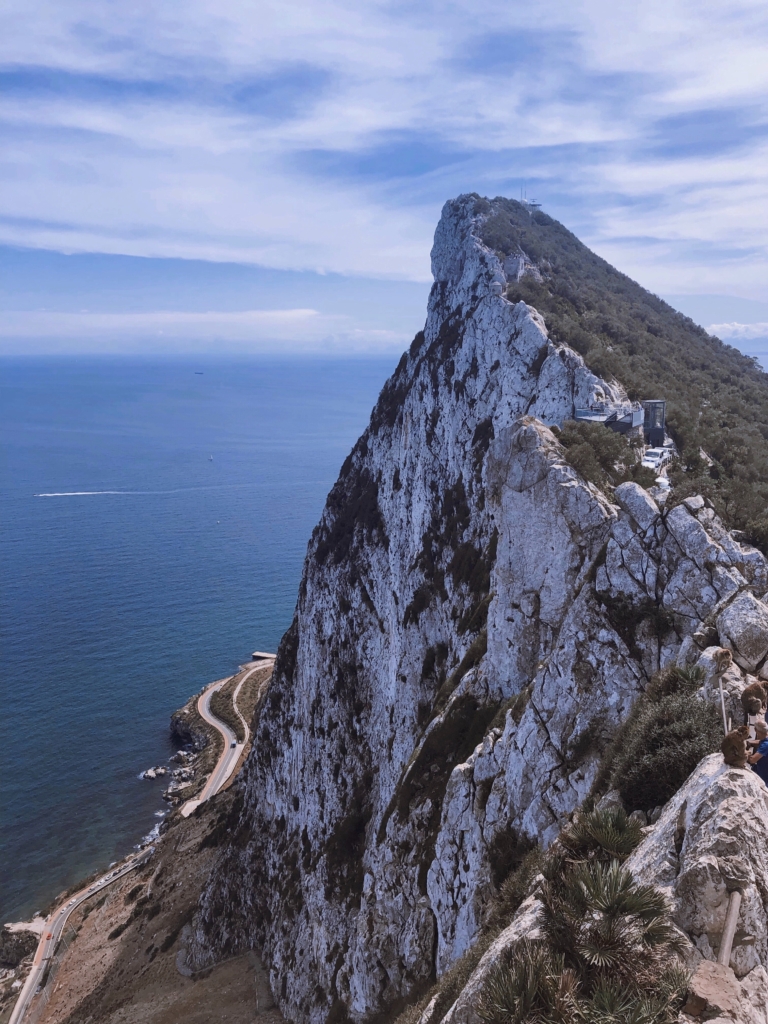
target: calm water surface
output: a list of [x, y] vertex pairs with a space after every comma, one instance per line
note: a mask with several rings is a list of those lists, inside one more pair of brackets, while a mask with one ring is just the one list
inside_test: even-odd
[[366, 424], [377, 394], [397, 358], [372, 360], [134, 361], [110, 360], [0, 360], [0, 424], [2, 428], [1, 564], [2, 685], [2, 829], [0, 833], [0, 922], [27, 916], [81, 876], [125, 854], [157, 822], [162, 785], [138, 780], [138, 772], [169, 757], [168, 721], [171, 712], [209, 681], [229, 673], [255, 649], [274, 650], [291, 619], [307, 541], [344, 458]]

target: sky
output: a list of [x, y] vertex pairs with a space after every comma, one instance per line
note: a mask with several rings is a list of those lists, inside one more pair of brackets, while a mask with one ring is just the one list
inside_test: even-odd
[[383, 352], [400, 350], [424, 323], [432, 236], [444, 201], [462, 192], [535, 198], [601, 256], [732, 343], [764, 357], [768, 348], [768, 9], [765, 0], [573, 0], [509, 1], [502, 5], [358, 0], [151, 0], [4, 0], [0, 14], [0, 352], [233, 351]]

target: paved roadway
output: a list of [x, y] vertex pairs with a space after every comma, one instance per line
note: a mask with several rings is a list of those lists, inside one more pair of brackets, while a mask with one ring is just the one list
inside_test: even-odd
[[54, 955], [67, 923], [69, 917], [81, 904], [112, 884], [118, 879], [142, 865], [154, 851], [154, 846], [142, 851], [69, 898], [65, 904], [55, 911], [47, 918], [35, 955], [32, 968], [19, 994], [18, 999], [7, 1024], [20, 1024], [30, 1004], [36, 993], [46, 968]]
[[183, 805], [180, 813], [185, 817], [189, 816], [195, 808], [220, 791], [233, 773], [250, 736], [248, 724], [238, 708], [237, 700], [241, 687], [254, 673], [275, 662], [273, 656], [271, 660], [265, 659], [252, 667], [242, 677], [233, 694], [233, 707], [242, 724], [244, 732], [244, 742], [238, 742], [235, 734], [229, 726], [214, 715], [210, 708], [210, 700], [214, 693], [230, 682], [232, 677], [214, 682], [205, 689], [198, 700], [197, 708], [202, 718], [219, 731], [224, 741], [223, 752], [200, 794]]
[[[117, 879], [141, 866], [154, 850], [151, 846], [73, 896], [47, 919], [35, 956], [32, 967], [7, 1024], [20, 1024], [36, 992], [46, 968], [54, 953], [71, 913], [85, 901], [111, 884]], [[274, 663], [274, 656], [260, 661], [244, 674], [233, 694], [233, 706], [244, 728], [244, 741], [240, 743], [231, 729], [210, 711], [211, 696], [230, 681], [232, 677], [214, 682], [205, 689], [198, 700], [198, 711], [205, 720], [220, 732], [224, 739], [224, 750], [217, 764], [199, 796], [183, 805], [181, 813], [186, 817], [200, 804], [219, 791], [234, 771], [244, 747], [249, 738], [249, 728], [237, 705], [237, 698], [244, 683], [258, 670]]]

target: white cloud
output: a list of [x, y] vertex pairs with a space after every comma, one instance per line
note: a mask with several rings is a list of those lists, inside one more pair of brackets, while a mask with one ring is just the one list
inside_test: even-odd
[[197, 313], [182, 311], [127, 313], [31, 311], [5, 312], [0, 323], [0, 351], [4, 354], [38, 354], [62, 351], [82, 353], [109, 352], [194, 351], [213, 347], [218, 351], [249, 353], [317, 351], [331, 353], [367, 353], [400, 351], [410, 338], [401, 332], [378, 329], [360, 329], [350, 317], [322, 314], [312, 309], [281, 309]]
[[744, 324], [736, 322], [728, 323], [713, 324], [706, 328], [709, 333], [722, 339], [750, 340], [755, 339], [768, 339], [768, 323], [758, 323]]
[[[43, 67], [82, 77], [61, 82], [54, 93], [12, 87], [0, 103], [0, 121], [6, 135], [0, 167], [0, 241], [39, 247], [258, 262], [270, 266], [425, 280], [433, 228], [443, 200], [461, 190], [516, 193], [521, 181], [535, 182], [539, 199], [589, 243], [655, 290], [702, 288], [768, 298], [768, 195], [765, 182], [768, 81], [768, 14], [763, 0], [737, 0], [727, 5], [689, 0], [582, 0], [578, 4], [514, 2], [485, 9], [465, 0], [446, 5], [340, 0], [259, 0], [253, 5], [231, 0], [106, 5], [96, 0], [8, 0], [0, 56], [9, 68]], [[395, 142], [452, 150], [466, 160], [414, 174]], [[264, 109], [238, 99], [238, 90], [258, 79], [283, 82]], [[291, 94], [291, 69], [315, 68], [318, 82]], [[310, 158], [316, 150], [337, 152], [341, 165], [330, 170]], [[693, 147], [678, 146], [688, 118], [698, 118]], [[679, 119], [659, 136], [659, 119]], [[729, 121], [735, 126], [727, 144], [721, 137]]]

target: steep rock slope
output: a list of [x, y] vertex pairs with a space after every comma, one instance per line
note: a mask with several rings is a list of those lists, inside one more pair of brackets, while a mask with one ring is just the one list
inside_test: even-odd
[[[718, 753], [707, 756], [666, 806], [660, 818], [625, 864], [637, 882], [661, 888], [668, 898], [672, 918], [684, 937], [683, 958], [691, 969], [704, 960], [715, 962], [724, 930], [730, 894], [738, 889], [742, 895], [729, 963], [735, 975], [732, 985], [717, 985], [720, 994], [731, 995], [725, 1020], [745, 1024], [767, 1024], [768, 1015], [768, 848], [764, 838], [768, 824], [768, 790], [752, 770], [727, 767]], [[434, 1012], [433, 1004], [426, 1007], [419, 1024], [482, 1024], [477, 1011], [482, 992], [492, 973], [522, 939], [539, 939], [539, 901], [531, 894], [484, 955], [451, 1006], [443, 1014]], [[710, 1009], [705, 1016], [712, 1019], [716, 1011]]]
[[294, 622], [283, 640], [245, 773], [243, 810], [203, 900], [190, 955], [197, 967], [253, 945], [263, 950], [283, 1013], [299, 1021], [361, 1019], [394, 1003], [463, 954], [477, 934], [495, 867], [510, 842], [524, 835], [548, 842], [591, 787], [601, 749], [653, 671], [690, 648], [692, 633], [739, 596], [768, 589], [765, 559], [730, 538], [703, 503], [662, 517], [649, 496], [633, 483], [617, 489], [618, 507], [568, 467], [550, 426], [572, 416], [575, 407], [619, 400], [619, 389], [592, 375], [574, 350], [551, 341], [535, 309], [503, 298], [508, 275], [537, 274], [533, 265], [503, 262], [479, 238], [494, 205], [466, 195], [446, 205], [436, 233], [427, 323], [383, 390], [367, 429], [345, 463], [309, 545]]
[[733, 527], [746, 528], [749, 538], [768, 554], [768, 376], [748, 357], [714, 337], [597, 256], [563, 226], [540, 210], [532, 214], [522, 204], [499, 198], [488, 204], [480, 231], [482, 239], [498, 253], [508, 271], [507, 298], [531, 303], [545, 320], [551, 338], [573, 345], [597, 374], [621, 380], [631, 398], [646, 399], [656, 395], [667, 399], [667, 425], [677, 444], [687, 472], [676, 474], [676, 487], [708, 496]]

